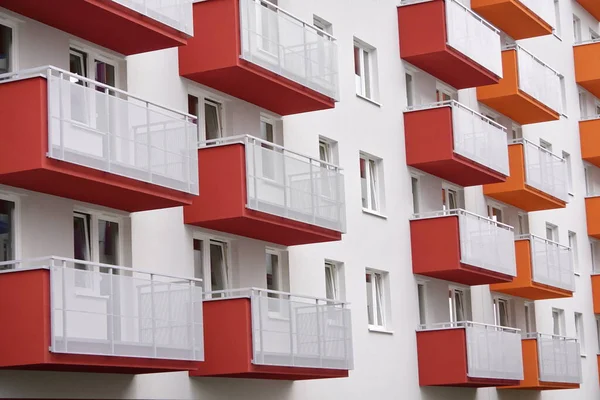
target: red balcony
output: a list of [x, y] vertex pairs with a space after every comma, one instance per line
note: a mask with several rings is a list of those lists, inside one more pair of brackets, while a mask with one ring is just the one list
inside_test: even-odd
[[197, 191], [197, 155], [195, 141], [196, 127], [187, 115], [169, 110], [138, 99], [116, 89], [78, 78], [64, 71], [45, 67], [16, 74], [16, 79], [3, 81], [0, 85], [0, 115], [3, 125], [0, 137], [3, 144], [0, 148], [0, 184], [16, 187], [131, 212], [179, 206], [190, 204]]
[[[191, 279], [166, 277], [156, 274], [143, 273], [136, 269], [113, 267], [54, 257], [29, 261], [2, 263], [0, 278], [0, 301], [4, 304], [0, 318], [0, 368], [52, 371], [94, 372], [134, 374], [192, 370], [203, 360], [202, 289]], [[163, 305], [169, 300], [173, 309], [182, 311], [172, 314]], [[126, 274], [118, 274], [123, 269], [127, 270]]]
[[337, 45], [334, 38], [289, 14], [267, 1], [241, 0], [211, 0], [193, 4], [194, 37], [189, 40], [187, 45], [179, 48], [179, 61], [180, 75], [192, 80], [281, 115], [286, 115], [333, 108], [338, 95]]
[[435, 0], [430, 2], [409, 3], [398, 7], [398, 21], [400, 41], [400, 54], [402, 59], [418, 67], [426, 72], [456, 88], [461, 89], [498, 83], [502, 75], [501, 45], [499, 31], [476, 14], [456, 0]]
[[410, 221], [413, 273], [468, 285], [478, 285], [512, 281], [516, 273], [513, 228], [463, 210], [449, 210], [417, 215], [415, 219]]
[[353, 363], [350, 310], [342, 303], [329, 302], [288, 294], [271, 292], [259, 289], [232, 290], [234, 298], [208, 300], [204, 303], [206, 361], [198, 364], [198, 369], [190, 372], [190, 376], [290, 380], [322, 379], [347, 377]]
[[452, 101], [419, 107], [415, 107], [404, 115], [406, 154], [408, 165], [462, 186], [472, 186], [493, 183], [504, 182], [509, 172], [508, 149], [505, 128], [459, 103]]
[[595, 18], [600, 21], [600, 4], [595, 0], [576, 0], [579, 4]]
[[0, 0], [0, 6], [93, 43], [125, 55], [129, 55], [184, 45], [192, 32], [192, 23], [191, 19], [192, 5], [190, 0], [177, 0], [168, 7], [155, 5], [147, 5], [151, 2], [135, 2], [124, 0], [54, 0], [50, 1], [28, 0]]
[[198, 150], [201, 195], [194, 200], [192, 205], [184, 207], [184, 223], [288, 246], [341, 240], [341, 236], [345, 229], [345, 201], [343, 176], [338, 168], [287, 150], [283, 148], [250, 136], [237, 136], [213, 141]]
[[420, 386], [434, 386], [483, 387], [498, 387], [516, 385], [523, 379], [523, 369], [521, 349], [521, 336], [519, 331], [514, 329], [471, 322], [459, 322], [457, 323], [445, 323], [422, 327], [417, 333], [417, 349], [419, 369], [419, 380]]

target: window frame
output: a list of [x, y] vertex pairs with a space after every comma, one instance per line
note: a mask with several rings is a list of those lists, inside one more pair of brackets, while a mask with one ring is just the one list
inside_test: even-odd
[[0, 24], [10, 29], [11, 29], [11, 46], [9, 54], [9, 62], [7, 68], [9, 72], [15, 72], [19, 70], [19, 57], [20, 53], [19, 51], [20, 47], [19, 44], [19, 28], [20, 21], [12, 17], [7, 14], [0, 12]]
[[[192, 236], [192, 253], [194, 250], [193, 243], [196, 239], [202, 243], [202, 248], [201, 252], [202, 256], [202, 277], [194, 276], [198, 278], [202, 279], [202, 289], [206, 298], [213, 298], [226, 297], [224, 296], [215, 296], [205, 293], [212, 292], [212, 263], [210, 249], [211, 244], [217, 244], [223, 248], [224, 260], [224, 270], [221, 272], [224, 279], [224, 290], [229, 290], [233, 287], [231, 283], [232, 277], [232, 270], [233, 266], [231, 261], [232, 259], [231, 240], [217, 236], [205, 234], [195, 231]], [[194, 275], [196, 275], [196, 266], [194, 261]]]
[[518, 221], [517, 227], [516, 227], [519, 233], [519, 235], [528, 235], [530, 234], [529, 223], [529, 219], [528, 213], [524, 212], [518, 212], [517, 215], [517, 223]]
[[[442, 181], [442, 210], [446, 211], [454, 209], [459, 209], [464, 208], [464, 189], [459, 186], [450, 183], [446, 181]], [[455, 207], [450, 207], [450, 193], [455, 197]]]
[[415, 105], [415, 74], [411, 71], [406, 70], [408, 71], [405, 71], [405, 83], [406, 97], [407, 107], [411, 107]]
[[[564, 309], [554, 308], [552, 308], [553, 333], [554, 336], [560, 336], [564, 337], [566, 332], [565, 331], [565, 314]], [[559, 333], [556, 333], [556, 329], [554, 329], [558, 327]], [[557, 316], [557, 320], [556, 321], [554, 317], [555, 315]], [[555, 324], [558, 323], [558, 325]]]
[[418, 317], [420, 326], [426, 326], [429, 320], [428, 311], [428, 301], [429, 303], [427, 292], [427, 281], [423, 280], [417, 280], [416, 285], [417, 283]]
[[579, 256], [578, 241], [576, 232], [568, 230], [568, 243], [571, 250], [571, 254], [573, 267], [575, 275], [580, 275], [579, 264]]
[[376, 52], [376, 48], [359, 39], [354, 36], [353, 45], [353, 50], [355, 85], [355, 91], [357, 96], [359, 97], [375, 103], [378, 101], [377, 75], [376, 66], [377, 68]]
[[578, 43], [582, 41], [582, 26], [581, 19], [574, 14], [573, 15], [572, 21], [573, 35], [573, 39], [574, 43]]
[[[558, 226], [549, 222], [546, 222], [545, 227], [545, 237], [546, 239], [556, 243], [560, 242], [559, 241], [559, 235]], [[552, 238], [547, 237], [549, 232], [552, 237]]]
[[[506, 224], [507, 222], [506, 212], [507, 208], [506, 206], [496, 202], [486, 199], [486, 207], [488, 218], [494, 221]], [[498, 211], [500, 217], [499, 219], [495, 211]]]
[[413, 210], [413, 214], [417, 214], [420, 212], [421, 194], [421, 186], [420, 175], [413, 173], [410, 174], [411, 182], [411, 194]]
[[[368, 311], [369, 305], [369, 295], [368, 291], [366, 292], [367, 304], [367, 321], [369, 330], [380, 331], [387, 331], [389, 328], [389, 320], [387, 300], [387, 293], [386, 282], [390, 273], [379, 270], [369, 268], [365, 268], [365, 276], [371, 276], [370, 281], [365, 283], [372, 286], [371, 293], [372, 291], [372, 297], [371, 299], [373, 307], [372, 314], [373, 312], [373, 324], [369, 319], [369, 315]], [[379, 277], [380, 284], [379, 287], [379, 295], [377, 291], [376, 277]], [[377, 298], [380, 297], [380, 307], [377, 305]], [[381, 321], [377, 321], [379, 313], [381, 316]]]
[[21, 251], [21, 247], [22, 243], [21, 238], [21, 200], [20, 196], [9, 192], [0, 191], [0, 200], [13, 203], [12, 218], [11, 217], [13, 242], [12, 244], [13, 248], [12, 250], [13, 252], [12, 257], [14, 260], [18, 260], [22, 258]]
[[[325, 298], [329, 300], [336, 301], [341, 301], [340, 272], [339, 262], [337, 262], [326, 259], [324, 262], [325, 282]], [[330, 298], [327, 294], [327, 286], [330, 277], [333, 291], [333, 297]], [[328, 268], [330, 271], [330, 275], [328, 278], [327, 272]]]
[[[492, 302], [494, 314], [494, 321], [495, 325], [504, 327], [515, 328], [514, 317], [512, 307], [513, 309], [513, 304], [512, 299], [506, 297], [500, 296], [492, 296]], [[503, 307], [507, 324], [502, 326], [501, 305], [503, 303]]]
[[[384, 203], [383, 199], [384, 195], [382, 165], [382, 159], [360, 151], [359, 156], [359, 178], [361, 181], [361, 203], [363, 211], [368, 213], [381, 214], [384, 212]], [[362, 202], [363, 195], [362, 190], [363, 186], [362, 185], [361, 166], [364, 159], [365, 166], [365, 182], [366, 192], [365, 194], [367, 202], [366, 206]], [[373, 202], [375, 203], [375, 207], [373, 207]]]
[[[449, 285], [448, 288], [449, 297], [448, 295], [449, 307], [449, 321], [452, 323], [457, 323], [467, 321], [470, 319], [470, 311], [468, 302], [470, 301], [470, 289], [464, 287], [453, 285]], [[458, 315], [457, 310], [456, 294], [458, 294], [461, 299], [462, 306], [463, 319], [459, 320], [456, 315]]]
[[574, 196], [573, 172], [572, 167], [572, 161], [570, 153], [566, 152], [567, 151], [562, 151], [562, 157], [565, 161], [567, 168], [567, 178], [568, 194], [572, 196]]
[[524, 333], [537, 333], [537, 324], [535, 316], [535, 303], [532, 301], [525, 301], [524, 304], [525, 331]]
[[575, 335], [579, 343], [580, 351], [580, 357], [586, 357], [586, 348], [585, 333], [585, 329], [584, 314], [579, 312], [574, 312], [574, 317]]

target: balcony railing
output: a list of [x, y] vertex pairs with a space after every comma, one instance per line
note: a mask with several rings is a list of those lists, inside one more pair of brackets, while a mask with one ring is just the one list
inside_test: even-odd
[[537, 333], [529, 333], [525, 335], [525, 339], [537, 339], [539, 370], [539, 380], [543, 382], [573, 383], [574, 384], [581, 383], [581, 374], [580, 345], [577, 339], [560, 336]]
[[574, 291], [574, 272], [571, 248], [541, 237], [533, 235], [521, 235], [516, 238], [530, 240], [531, 248], [532, 270], [532, 278], [535, 282], [570, 291]]
[[338, 90], [338, 76], [337, 45], [334, 37], [310, 24], [301, 20], [270, 2], [265, 0], [240, 0], [240, 28], [242, 47], [241, 57], [250, 62], [307, 87], [335, 100], [339, 99]]
[[246, 288], [208, 292], [205, 295], [215, 298], [226, 299], [246, 297], [251, 299], [251, 306], [253, 337], [253, 363], [257, 365], [267, 365], [310, 368], [353, 369], [353, 359], [351, 313], [347, 303], [257, 288]]
[[111, 0], [117, 3], [131, 9], [145, 16], [158, 21], [177, 30], [185, 33], [191, 36], [193, 35], [193, 17], [192, 6], [193, 0]]
[[462, 209], [447, 210], [415, 214], [414, 219], [420, 219], [442, 217], [457, 215], [459, 220], [460, 246], [461, 263], [516, 277], [516, 268], [513, 227], [498, 222]]
[[511, 328], [466, 321], [441, 323], [418, 326], [420, 331], [455, 329], [465, 329], [466, 333], [467, 353], [467, 377], [473, 378], [519, 380], [523, 379], [522, 351], [520, 330]]
[[408, 107], [407, 111], [417, 111], [448, 106], [452, 108], [453, 138], [454, 152], [466, 158], [474, 161], [484, 166], [508, 176], [509, 172], [508, 146], [506, 132], [506, 128], [481, 114], [455, 101], [453, 100], [424, 105]]
[[47, 80], [48, 102], [48, 157], [188, 193], [198, 194], [198, 177], [195, 117], [157, 105], [115, 88], [51, 66], [38, 68], [0, 75], [1, 84], [42, 76]]
[[509, 142], [512, 144], [523, 144], [524, 148], [525, 178], [525, 183], [534, 188], [551, 195], [556, 198], [565, 201], [569, 201], [568, 192], [567, 169], [566, 161], [562, 158], [539, 146], [525, 139], [519, 139]]
[[51, 330], [50, 351], [57, 353], [181, 360], [202, 361], [204, 356], [203, 335], [202, 289], [200, 280], [170, 276], [110, 265], [51, 256], [37, 259], [10, 261], [0, 263], [0, 280], [3, 273], [17, 273], [24, 270], [47, 269], [50, 274], [50, 326]]
[[200, 143], [200, 147], [240, 143], [245, 145], [247, 185], [247, 208], [341, 232], [346, 232], [344, 178], [340, 167], [288, 150], [281, 146], [247, 135], [212, 140]]
[[516, 50], [517, 54], [518, 76], [518, 88], [523, 91], [546, 106], [559, 113], [563, 112], [561, 80], [561, 74], [519, 45], [512, 45], [505, 47], [505, 50]]

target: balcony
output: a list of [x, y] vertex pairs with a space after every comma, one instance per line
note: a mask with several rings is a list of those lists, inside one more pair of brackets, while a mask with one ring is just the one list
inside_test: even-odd
[[43, 67], [0, 76], [0, 118], [3, 122], [0, 152], [0, 183], [11, 186], [132, 212], [171, 207], [189, 204], [198, 192], [196, 130], [192, 117], [151, 103], [122, 91], [53, 67]]
[[599, 167], [600, 167], [600, 114], [591, 118], [587, 118], [579, 122], [580, 142], [582, 159], [587, 162]]
[[[600, 314], [600, 274], [598, 274], [598, 269], [595, 265], [594, 272], [591, 276], [592, 285], [593, 301], [594, 314]], [[595, 253], [594, 251], [594, 255], [598, 254], [597, 253], [597, 248]]]
[[483, 190], [485, 195], [528, 212], [551, 209], [564, 208], [568, 200], [567, 166], [564, 159], [524, 139], [520, 139], [509, 144], [509, 153], [510, 175], [506, 181], [502, 183], [484, 185]]
[[338, 302], [261, 289], [252, 288], [208, 293], [213, 299], [204, 301], [206, 362], [198, 364], [198, 369], [190, 372], [190, 376], [264, 379], [293, 380], [322, 379], [347, 377], [349, 370], [353, 368], [351, 314], [347, 304]]
[[600, 21], [600, 5], [597, 1], [593, 0], [576, 0], [582, 7], [598, 20]]
[[398, 8], [400, 47], [400, 54], [402, 59], [420, 68], [426, 72], [456, 88], [461, 89], [498, 83], [502, 75], [501, 45], [499, 31], [457, 0], [436, 0], [427, 2], [411, 0], [403, 0]]
[[124, 55], [129, 55], [184, 45], [193, 32], [192, 23], [192, 0], [171, 0], [167, 2], [139, 0], [56, 0], [50, 1], [28, 0], [0, 0], [0, 6], [22, 15]]
[[558, 243], [533, 235], [521, 235], [515, 242], [515, 248], [517, 264], [517, 277], [511, 282], [491, 285], [490, 290], [532, 300], [539, 300], [572, 297], [574, 290], [574, 273], [571, 249]]
[[410, 107], [404, 114], [406, 156], [408, 165], [462, 186], [472, 186], [505, 181], [509, 173], [508, 150], [506, 135], [506, 129], [495, 122], [455, 101], [451, 101], [422, 106]]
[[[598, 39], [588, 41], [574, 44], [574, 59], [576, 83], [590, 92], [596, 97], [600, 97], [600, 40]], [[597, 6], [600, 14], [600, 3]]]
[[202, 292], [199, 281], [143, 272], [139, 270], [57, 257], [49, 257], [24, 261], [0, 262], [0, 299], [5, 306], [1, 315], [3, 328], [0, 332], [0, 368], [38, 370], [120, 373], [133, 374], [192, 370], [204, 358]]
[[554, 5], [552, 0], [471, 0], [471, 7], [474, 11], [516, 40], [524, 39], [552, 34], [553, 30], [552, 24], [554, 23]]
[[337, 44], [332, 36], [305, 22], [300, 20], [266, 0], [211, 0], [193, 4], [194, 37], [189, 40], [187, 45], [179, 48], [179, 61], [180, 75], [192, 80], [281, 115], [287, 115], [333, 108], [338, 98], [338, 75]]
[[503, 77], [498, 84], [480, 87], [477, 88], [477, 97], [480, 102], [512, 119], [521, 125], [558, 120], [562, 109], [561, 75], [536, 57], [519, 46], [512, 46], [502, 52]]
[[523, 365], [521, 361], [522, 348], [520, 331], [516, 329], [470, 322], [456, 322], [421, 326], [417, 332], [417, 348], [420, 386], [496, 387], [516, 385], [523, 379]]
[[487, 218], [462, 210], [447, 210], [437, 212], [418, 214], [410, 221], [413, 273], [467, 285], [478, 285], [502, 282], [510, 282], [516, 274], [513, 228]]
[[340, 240], [345, 228], [345, 201], [344, 178], [339, 167], [290, 151], [282, 147], [251, 136], [237, 136], [205, 142], [198, 151], [199, 171], [202, 195], [196, 198], [192, 205], [184, 207], [184, 223], [287, 246]]
[[580, 353], [580, 346], [577, 339], [537, 333], [527, 333], [522, 340], [524, 377], [518, 386], [502, 388], [506, 389], [547, 390], [568, 389], [579, 389], [582, 377]]

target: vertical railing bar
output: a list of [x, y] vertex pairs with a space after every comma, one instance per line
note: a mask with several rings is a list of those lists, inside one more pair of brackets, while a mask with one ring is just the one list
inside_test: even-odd
[[152, 322], [152, 337], [153, 355], [156, 359], [157, 355], [156, 332], [155, 306], [154, 278], [154, 274], [150, 274], [151, 302], [150, 300], [151, 306], [151, 312], [150, 314]]
[[[291, 200], [293, 197], [291, 182], [292, 181], [288, 182], [288, 178], [286, 170], [286, 160], [288, 156], [285, 154], [285, 150], [282, 150], [281, 153], [282, 162], [283, 184], [283, 191], [284, 217], [287, 217], [289, 214], [291, 206]], [[271, 151], [272, 151], [275, 156], [278, 152], [274, 147]], [[288, 200], [288, 185], [289, 187], [290, 195]], [[287, 203], [290, 201], [290, 204]]]
[[111, 354], [115, 355], [115, 335], [114, 328], [115, 324], [114, 299], [115, 297], [114, 292], [113, 277], [116, 275], [113, 275], [113, 270], [109, 269], [109, 275], [108, 273], [109, 283], [109, 291], [110, 295], [109, 300], [110, 309], [109, 311], [110, 331], [111, 337], [110, 335]]
[[147, 142], [148, 154], [148, 182], [152, 182], [152, 147], [151, 145], [152, 139], [150, 123], [150, 106], [149, 102], [145, 102], [146, 104], [146, 120], [148, 140]]
[[111, 155], [110, 151], [111, 143], [111, 135], [110, 112], [110, 102], [109, 98], [110, 94], [110, 90], [104, 88], [105, 92], [106, 114], [107, 131], [106, 134], [106, 142], [107, 150], [106, 148], [107, 160], [106, 158], [107, 166], [107, 171], [110, 172], [111, 168]]
[[319, 300], [317, 298], [315, 308], [316, 306], [317, 335], [318, 351], [319, 364], [318, 364], [321, 368], [323, 365], [323, 345], [322, 340], [323, 342], [322, 331], [322, 325], [321, 320]]
[[[190, 333], [191, 355], [191, 359], [197, 360], [195, 338], [195, 320], [194, 316], [195, 308], [195, 297], [194, 295], [196, 290], [202, 290], [202, 288], [195, 286], [194, 282], [190, 280], [190, 329]], [[202, 292], [200, 297], [202, 300]]]
[[[259, 295], [255, 295], [255, 291], [253, 289], [251, 299], [255, 298], [255, 296], [258, 297], [258, 304], [259, 330], [260, 350], [261, 360], [260, 364], [264, 364], [264, 340], [263, 336], [262, 317], [262, 308], [263, 304], [261, 300], [261, 292], [257, 290], [258, 294]], [[268, 295], [266, 298], [267, 304], [268, 306]], [[255, 345], [255, 341], [253, 340], [253, 341]]]
[[[58, 79], [58, 88], [59, 92], [58, 96], [59, 100], [59, 114], [60, 124], [59, 122], [60, 129], [59, 129], [61, 160], [65, 160], [64, 135], [64, 125], [65, 121], [63, 99], [63, 84], [64, 74], [60, 71]], [[51, 69], [48, 69], [48, 82], [51, 82], [52, 78], [52, 73]], [[49, 152], [53, 145], [51, 141], [49, 144]], [[70, 99], [70, 93], [69, 94], [69, 101]], [[47, 106], [50, 107], [50, 104]]]
[[[253, 153], [252, 162], [252, 169], [254, 185], [253, 190], [254, 188], [254, 207], [249, 207], [254, 209], [258, 209], [258, 184], [256, 167], [257, 161], [257, 148], [258, 146], [256, 141], [252, 140], [248, 137], [245, 137], [246, 147], [252, 142], [252, 155]], [[261, 162], [263, 161], [261, 158]]]
[[290, 352], [291, 366], [295, 366], [294, 345], [294, 338], [293, 340], [294, 332], [293, 321], [296, 320], [296, 324], [298, 323], [297, 320], [297, 316], [296, 314], [296, 318], [292, 318], [293, 313], [291, 297], [289, 296], [288, 295], [288, 299], [289, 324], [289, 334], [290, 348]]
[[[63, 312], [63, 333], [64, 349], [65, 353], [68, 352], [68, 344], [67, 325], [68, 327], [67, 320], [67, 313], [66, 290], [66, 276], [65, 278], [67, 268], [66, 261], [63, 260], [61, 263], [62, 271], [62, 291], [61, 289]], [[76, 272], [74, 268], [74, 275]]]
[[[51, 257], [49, 260], [50, 274], [49, 272], [50, 294], [50, 311], [51, 313], [50, 324], [51, 346], [50, 351], [56, 351], [56, 330], [55, 326], [56, 318], [56, 313], [55, 306], [56, 308], [55, 291], [55, 279], [56, 281], [54, 259]], [[20, 263], [18, 263], [15, 268], [19, 267]]]
[[313, 172], [313, 162], [309, 160], [309, 164], [310, 186], [310, 191], [312, 218], [312, 223], [315, 224], [316, 220], [316, 209], [315, 188]]

